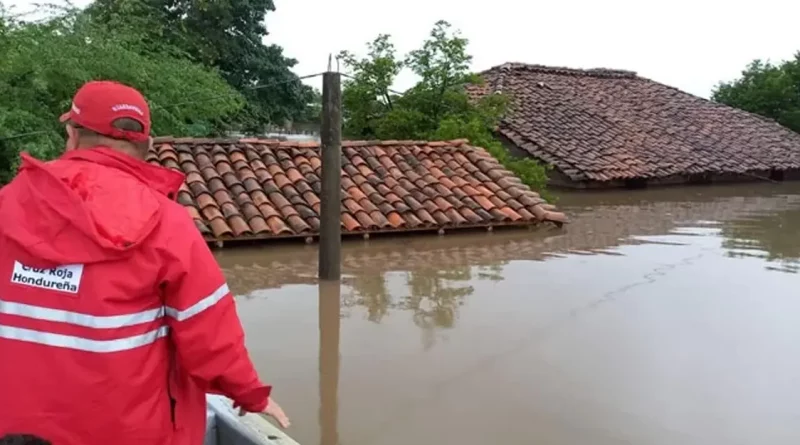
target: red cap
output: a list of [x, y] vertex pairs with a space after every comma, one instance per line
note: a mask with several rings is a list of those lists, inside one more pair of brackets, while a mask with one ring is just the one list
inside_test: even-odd
[[[151, 124], [149, 107], [143, 95], [135, 89], [114, 81], [90, 81], [83, 85], [74, 96], [70, 110], [61, 116], [60, 121], [64, 122], [70, 120], [81, 126], [106, 136], [132, 141], [146, 141], [150, 134]], [[144, 129], [142, 133], [114, 128], [112, 123], [119, 118], [128, 118], [133, 119], [141, 123]]]

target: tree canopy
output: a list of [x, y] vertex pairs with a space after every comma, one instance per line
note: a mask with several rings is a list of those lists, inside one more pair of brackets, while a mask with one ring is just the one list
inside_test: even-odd
[[69, 108], [72, 96], [84, 82], [95, 79], [113, 79], [136, 87], [144, 93], [151, 106], [155, 134], [207, 135], [213, 123], [228, 119], [243, 110], [245, 99], [214, 70], [195, 63], [164, 46], [157, 48], [147, 48], [141, 35], [123, 30], [111, 32], [75, 9], [64, 9], [38, 23], [18, 21], [5, 11], [0, 11], [0, 92], [4, 98], [0, 106], [0, 184], [13, 174], [20, 150], [25, 150], [45, 159], [56, 155], [63, 146], [64, 130], [58, 120], [59, 115]]
[[185, 0], [97, 0], [86, 10], [96, 21], [115, 29], [124, 29], [140, 34], [145, 42], [139, 48], [146, 51], [166, 46], [173, 50], [177, 49], [194, 61], [208, 67], [215, 67], [229, 84], [245, 97], [245, 106], [236, 117], [236, 123], [244, 132], [257, 132], [264, 129], [266, 123], [281, 124], [286, 120], [303, 119], [307, 114], [306, 105], [314, 98], [312, 89], [303, 83], [290, 69], [298, 62], [285, 56], [281, 47], [262, 43], [268, 33], [264, 20], [267, 13], [276, 10], [272, 0], [227, 0], [207, 1]]
[[[470, 73], [471, 56], [467, 53], [468, 41], [445, 20], [436, 23], [429, 36], [418, 49], [411, 51], [404, 57], [399, 56], [390, 36], [385, 34], [379, 36], [367, 45], [366, 56], [360, 57], [346, 50], [338, 55], [350, 73], [348, 80], [344, 82], [343, 103], [344, 134], [349, 138], [438, 140], [468, 138], [472, 144], [485, 148], [507, 168], [516, 174], [528, 185], [541, 191], [547, 182], [546, 169], [531, 158], [513, 158], [493, 135], [493, 130], [506, 110], [508, 98], [500, 94], [487, 95], [478, 100], [471, 100], [464, 86], [483, 82], [480, 77]], [[404, 94], [390, 89], [403, 69], [410, 69], [420, 80]]]
[[748, 65], [739, 78], [733, 81], [720, 83], [712, 93], [712, 99], [721, 103], [770, 118], [795, 131], [800, 133], [800, 51], [792, 59], [776, 64], [759, 60], [755, 60]]
[[281, 125], [286, 121], [319, 120], [319, 92], [304, 84], [291, 70], [297, 61], [285, 56], [281, 48], [262, 42], [268, 34], [264, 21], [266, 14], [275, 9], [272, 0], [226, 0], [214, 1], [176, 0], [97, 0], [84, 9], [52, 6], [44, 19], [26, 22], [0, 6], [0, 91], [5, 96], [0, 108], [0, 185], [15, 171], [19, 151], [26, 150], [46, 159], [57, 154], [63, 145], [63, 129], [56, 118], [69, 107], [70, 99], [79, 86], [88, 80], [110, 79], [131, 85], [143, 92], [151, 106], [155, 134], [206, 136], [232, 131], [257, 134], [270, 125]]

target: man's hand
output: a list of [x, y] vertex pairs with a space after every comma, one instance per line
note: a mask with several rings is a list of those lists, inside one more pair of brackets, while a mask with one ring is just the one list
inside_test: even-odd
[[275, 401], [270, 398], [267, 407], [263, 413], [273, 418], [279, 423], [280, 427], [284, 429], [289, 427], [290, 423], [289, 419], [280, 406]]
[[[289, 427], [291, 423], [281, 407], [270, 397], [268, 403], [267, 407], [262, 414], [271, 417], [277, 421], [281, 428], [285, 429]], [[248, 413], [240, 408], [239, 416], [243, 416]]]

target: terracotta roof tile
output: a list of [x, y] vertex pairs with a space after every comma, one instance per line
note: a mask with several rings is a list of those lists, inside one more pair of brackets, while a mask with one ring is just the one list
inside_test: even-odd
[[[393, 141], [355, 141], [343, 143], [341, 222], [345, 233], [430, 228], [450, 228], [513, 224], [531, 225], [547, 221], [562, 223], [566, 219], [504, 169], [482, 149], [471, 146], [464, 140], [447, 142]], [[269, 141], [254, 139], [226, 140], [158, 138], [148, 158], [149, 163], [178, 166], [187, 176], [176, 199], [184, 206], [200, 231], [208, 240], [232, 238], [302, 236], [317, 234], [319, 229], [321, 163], [318, 144]]]
[[220, 217], [210, 219], [210, 223], [212, 235], [215, 238], [220, 238], [230, 236], [232, 232], [230, 228], [224, 219]]
[[[499, 66], [482, 73], [486, 84], [468, 90], [474, 98], [498, 91], [510, 94], [512, 104], [509, 112], [498, 127], [499, 134], [534, 157], [551, 164], [573, 181], [603, 181], [637, 178], [654, 179], [680, 175], [710, 173], [743, 173], [753, 171], [800, 169], [800, 136], [768, 119], [703, 99], [639, 76], [632, 72], [602, 69], [582, 70], [511, 63]], [[501, 185], [496, 171], [488, 170], [483, 172]], [[482, 170], [486, 170], [474, 153], [470, 160]]]

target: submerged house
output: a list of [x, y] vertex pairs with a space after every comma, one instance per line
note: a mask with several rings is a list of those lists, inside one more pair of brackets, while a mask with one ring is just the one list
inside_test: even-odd
[[552, 166], [551, 185], [583, 188], [758, 180], [781, 180], [800, 179], [800, 135], [768, 119], [704, 99], [639, 76], [635, 72], [601, 69], [584, 70], [509, 63], [481, 72], [486, 84], [469, 90], [473, 97], [500, 92], [508, 94], [511, 100], [510, 110], [497, 129], [497, 133], [512, 153], [519, 156], [531, 156]]
[[[346, 141], [342, 143], [342, 179], [341, 223], [343, 235], [362, 235], [383, 232], [436, 231], [471, 228], [491, 228], [505, 226], [529, 226], [544, 223], [564, 224], [566, 218], [500, 164], [483, 149], [469, 145], [465, 140], [438, 142], [410, 141]], [[320, 220], [321, 163], [319, 143], [252, 139], [205, 139], [164, 137], [156, 139], [147, 161], [184, 172], [187, 177], [177, 198], [187, 209], [207, 241], [220, 243], [226, 240], [250, 240], [299, 237], [311, 241], [319, 234]]]

